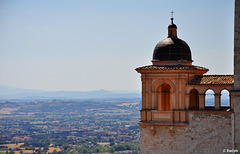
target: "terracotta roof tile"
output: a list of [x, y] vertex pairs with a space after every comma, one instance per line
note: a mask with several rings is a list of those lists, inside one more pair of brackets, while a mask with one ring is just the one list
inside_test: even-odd
[[200, 75], [195, 75], [197, 76], [193, 76], [195, 77], [189, 81], [188, 81], [187, 85], [233, 85], [234, 81], [234, 76], [232, 75], [202, 75], [204, 76]]
[[203, 67], [191, 65], [166, 65], [162, 66], [154, 65], [148, 65], [150, 66], [145, 66], [137, 68], [136, 67], [136, 71], [141, 70], [199, 70], [208, 71], [208, 69]]

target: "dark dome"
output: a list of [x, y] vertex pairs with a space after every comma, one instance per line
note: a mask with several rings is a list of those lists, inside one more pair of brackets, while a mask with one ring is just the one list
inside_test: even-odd
[[169, 25], [168, 28], [177, 28], [177, 26], [176, 25], [172, 23], [172, 24]]
[[192, 61], [191, 52], [191, 51], [187, 43], [184, 41], [180, 39], [176, 38], [169, 37], [159, 42], [156, 46], [153, 53], [153, 61]]

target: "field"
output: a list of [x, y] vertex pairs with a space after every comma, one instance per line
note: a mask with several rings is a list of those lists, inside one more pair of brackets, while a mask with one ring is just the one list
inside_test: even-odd
[[0, 114], [10, 114], [14, 111], [18, 110], [20, 108], [1, 108], [0, 110]]
[[60, 100], [44, 101], [36, 101], [20, 102], [16, 101], [10, 102], [0, 102], [0, 107], [1, 111], [0, 118], [0, 151], [3, 152], [14, 150], [16, 154], [20, 153], [20, 150], [26, 153], [38, 152], [38, 153], [47, 151], [51, 154], [54, 150], [67, 152], [90, 153], [103, 153], [110, 152], [112, 153], [127, 150], [132, 150], [139, 151], [139, 117], [140, 103], [133, 99], [127, 100], [128, 99], [121, 100], [117, 99], [116, 101], [102, 100], [76, 100], [64, 101]]
[[[30, 154], [35, 151], [31, 150], [26, 150], [23, 148], [21, 148], [19, 147], [25, 143], [19, 143], [17, 144], [4, 144], [0, 146], [5, 146], [9, 148], [14, 149], [18, 148], [22, 150], [24, 154], [26, 154], [30, 153]], [[51, 153], [55, 150], [58, 152], [58, 151], [62, 151], [61, 150], [60, 148], [50, 147], [49, 146], [49, 150], [46, 152]], [[13, 151], [16, 153], [14, 154], [20, 154], [20, 150], [16, 151], [18, 150]], [[4, 154], [7, 152], [5, 151], [0, 151], [0, 154], [4, 153], [2, 154]], [[42, 150], [44, 149], [42, 148], [41, 148]]]

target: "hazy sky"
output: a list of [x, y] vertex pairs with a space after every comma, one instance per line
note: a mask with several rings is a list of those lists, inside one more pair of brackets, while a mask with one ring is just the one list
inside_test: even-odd
[[178, 37], [186, 41], [191, 48], [194, 65], [206, 67], [210, 70], [208, 74], [233, 74], [233, 36], [234, 0], [0, 0], [0, 85], [5, 85], [22, 88], [48, 90], [78, 90], [82, 91], [102, 89], [109, 90], [141, 90], [140, 75], [133, 69], [145, 65], [150, 65], [154, 48], [157, 43], [167, 37], [167, 27], [170, 23], [171, 11], [174, 10], [174, 22], [178, 27]]

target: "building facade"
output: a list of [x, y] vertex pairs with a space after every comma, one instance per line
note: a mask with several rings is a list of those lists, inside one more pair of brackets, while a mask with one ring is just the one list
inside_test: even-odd
[[[239, 27], [240, 17], [239, 0], [235, 1], [235, 46], [234, 50], [235, 58], [235, 68], [234, 75], [203, 75], [209, 70], [203, 67], [192, 65], [192, 61], [191, 50], [186, 42], [178, 38], [177, 33], [177, 27], [173, 22], [173, 18], [171, 18], [171, 23], [168, 27], [168, 37], [157, 44], [153, 53], [152, 65], [137, 68], [136, 71], [141, 74], [142, 88], [142, 100], [141, 119], [139, 123], [140, 127], [140, 143], [141, 153], [145, 154], [168, 153], [220, 153], [232, 150], [238, 150], [239, 146], [240, 132], [240, 80], [240, 32]], [[207, 95], [210, 88], [214, 94], [213, 95], [214, 104], [209, 107]], [[223, 91], [227, 91], [229, 96], [228, 103], [224, 104], [222, 96]]]

